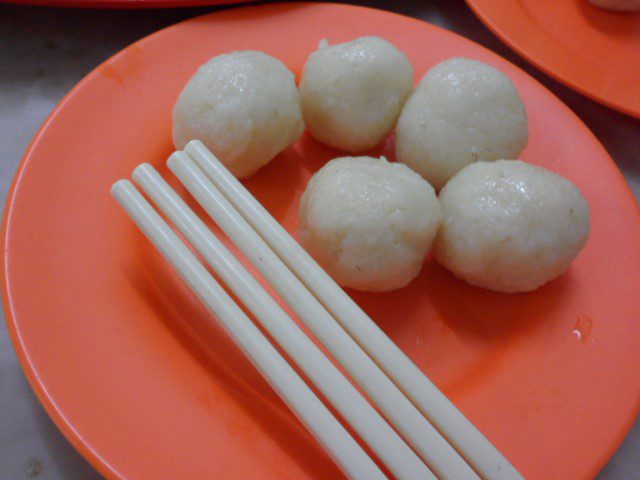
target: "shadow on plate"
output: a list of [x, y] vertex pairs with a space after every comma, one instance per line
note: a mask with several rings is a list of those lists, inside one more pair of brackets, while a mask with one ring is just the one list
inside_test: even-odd
[[300, 169], [303, 159], [301, 155], [292, 148], [288, 148], [277, 156], [267, 165], [261, 169], [254, 175], [243, 181], [244, 185], [271, 214], [277, 220], [281, 223], [291, 207], [296, 193], [296, 187], [301, 181], [302, 173]]
[[454, 401], [491, 377], [507, 359], [512, 344], [532, 334], [537, 329], [554, 328], [558, 319], [551, 313], [566, 297], [571, 284], [570, 274], [566, 274], [533, 292], [520, 294], [499, 293], [472, 286], [455, 277], [435, 262], [432, 258], [428, 258], [419, 276], [405, 288], [385, 293], [368, 293], [349, 290], [349, 294], [425, 373], [442, 391]]
[[350, 294], [387, 333], [393, 332], [395, 326], [415, 308], [417, 303], [427, 301], [432, 306], [439, 319], [458, 335], [479, 337], [489, 342], [496, 342], [502, 337], [507, 337], [519, 332], [524, 334], [546, 320], [547, 314], [565, 296], [567, 287], [570, 282], [569, 275], [565, 274], [533, 292], [512, 294], [496, 292], [473, 286], [455, 277], [438, 264], [429, 256], [420, 274], [408, 286], [394, 291], [379, 293], [369, 293], [350, 290]]
[[[143, 302], [150, 306], [157, 318], [171, 333], [196, 362], [210, 373], [211, 381], [223, 386], [237, 404], [255, 423], [264, 433], [278, 443], [291, 459], [296, 462], [311, 475], [318, 474], [319, 478], [341, 478], [341, 473], [323, 452], [321, 448], [299, 423], [246, 357], [235, 345], [222, 328], [158, 253], [141, 235], [136, 235], [136, 262], [125, 266], [124, 274]], [[211, 409], [220, 407], [207, 395], [200, 394], [198, 400], [203, 407]]]
[[591, 26], [608, 35], [619, 37], [634, 37], [640, 33], [640, 14], [633, 12], [620, 12], [608, 10], [593, 5], [587, 0], [575, 0], [581, 13]]

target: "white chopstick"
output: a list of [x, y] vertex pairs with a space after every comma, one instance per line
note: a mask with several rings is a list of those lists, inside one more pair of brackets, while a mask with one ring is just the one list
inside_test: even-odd
[[324, 405], [251, 321], [213, 278], [195, 256], [128, 180], [120, 180], [113, 185], [111, 193], [145, 234], [171, 264], [213, 315], [217, 317], [229, 334], [285, 402], [314, 436], [349, 478], [361, 480], [381, 480], [387, 478]]
[[522, 475], [384, 333], [307, 253], [290, 235], [200, 141], [193, 141], [186, 145], [185, 150], [216, 187], [312, 293], [396, 384], [419, 410], [444, 436], [483, 479], [502, 480], [523, 479]]
[[462, 480], [479, 478], [473, 470], [362, 349], [335, 320], [253, 229], [193, 161], [189, 156], [177, 151], [168, 160], [169, 167], [182, 183], [225, 233], [251, 261], [304, 323], [367, 394], [391, 423], [438, 477], [444, 480]]
[[319, 389], [328, 400], [398, 479], [436, 479], [426, 466], [370, 404], [364, 398], [276, 302], [217, 238], [202, 221], [186, 204], [150, 164], [142, 164], [133, 171], [133, 179], [202, 256], [220, 278], [249, 309], [271, 336]]

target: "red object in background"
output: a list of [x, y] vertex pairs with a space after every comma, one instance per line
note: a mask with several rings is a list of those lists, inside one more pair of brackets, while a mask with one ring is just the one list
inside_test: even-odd
[[640, 12], [615, 12], [596, 7], [586, 0], [555, 0], [547, 2], [531, 0], [506, 1], [502, 0], [465, 0], [482, 21], [503, 41], [530, 62], [552, 77], [588, 97], [611, 108], [640, 119]]

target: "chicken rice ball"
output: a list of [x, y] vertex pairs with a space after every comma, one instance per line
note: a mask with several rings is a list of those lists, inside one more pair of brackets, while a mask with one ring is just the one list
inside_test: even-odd
[[299, 238], [303, 246], [328, 272], [340, 285], [366, 291], [385, 291], [403, 287], [416, 277], [440, 225], [440, 206], [432, 186], [404, 165], [370, 157], [344, 157], [331, 160], [311, 178], [302, 197], [299, 208]]
[[201, 140], [233, 174], [240, 178], [250, 176], [298, 139], [304, 129], [299, 95], [294, 76], [282, 62], [262, 52], [252, 51], [239, 51], [216, 56], [200, 67], [181, 92], [173, 110], [173, 136], [175, 147], [181, 150], [191, 139]]
[[311, 54], [305, 66], [300, 85], [303, 112], [305, 123], [316, 140], [333, 147], [350, 152], [360, 152], [378, 145], [393, 128], [403, 105], [413, 88], [413, 69], [405, 54], [387, 41], [379, 37], [370, 36], [357, 39], [351, 42], [329, 46], [323, 40], [318, 51]]
[[517, 158], [527, 144], [528, 134], [527, 120], [524, 105], [512, 81], [498, 70], [484, 63], [463, 58], [455, 58], [442, 62], [429, 70], [403, 108], [396, 127], [396, 160], [406, 164], [425, 178], [438, 190], [456, 173], [468, 164], [478, 161], [492, 161], [504, 158]]
[[438, 262], [458, 277], [474, 285], [504, 292], [523, 292], [535, 289], [566, 271], [587, 242], [590, 228], [590, 216], [588, 204], [578, 188], [568, 180], [543, 168], [513, 160], [501, 160], [494, 162], [480, 162], [467, 166], [454, 176], [440, 193], [443, 221], [433, 248]]

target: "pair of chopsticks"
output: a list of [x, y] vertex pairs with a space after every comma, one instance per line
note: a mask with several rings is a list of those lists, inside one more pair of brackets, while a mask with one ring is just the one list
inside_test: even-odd
[[[518, 472], [328, 275], [201, 142], [192, 140], [183, 150], [173, 153], [167, 162], [170, 169], [227, 236], [256, 267], [306, 326], [378, 408], [378, 412], [249, 273], [151, 165], [143, 163], [133, 171], [133, 179], [250, 312], [385, 466], [397, 479], [523, 479]], [[281, 397], [349, 478], [367, 480], [386, 478], [382, 471], [201, 263], [194, 254], [129, 180], [120, 180], [113, 185], [111, 193], [155, 246], [172, 265]]]

